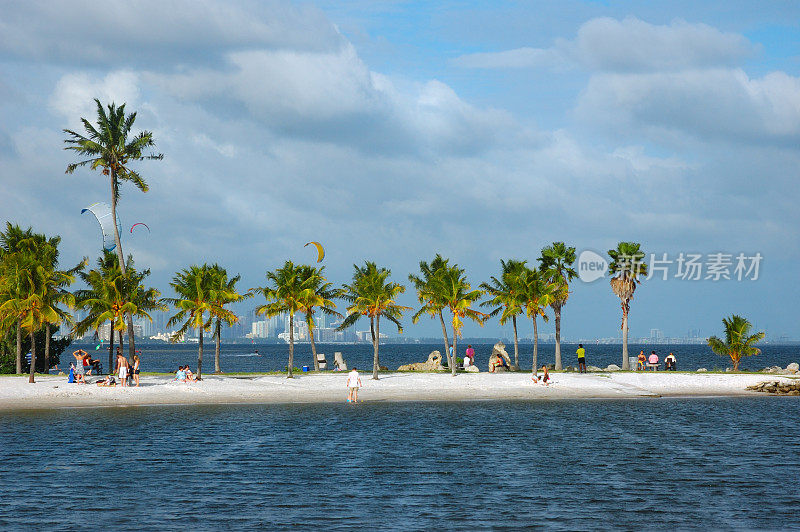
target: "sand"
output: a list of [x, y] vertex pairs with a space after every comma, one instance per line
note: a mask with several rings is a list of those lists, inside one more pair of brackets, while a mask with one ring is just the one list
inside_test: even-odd
[[[365, 402], [412, 401], [517, 400], [596, 399], [620, 399], [674, 397], [718, 397], [743, 396], [764, 397], [768, 394], [748, 391], [747, 386], [766, 381], [782, 380], [789, 382], [793, 378], [759, 374], [641, 373], [616, 372], [583, 374], [565, 373], [552, 375], [553, 383], [548, 386], [532, 383], [529, 373], [491, 374], [487, 373], [450, 375], [430, 373], [383, 373], [378, 381], [372, 380], [370, 374], [361, 373], [363, 386], [358, 397]], [[64, 376], [37, 376], [36, 384], [29, 384], [26, 377], [0, 377], [0, 410], [37, 409], [68, 407], [111, 407], [176, 404], [276, 403], [311, 403], [344, 402], [347, 395], [344, 373], [297, 375], [292, 379], [275, 375], [239, 377], [207, 375], [202, 382], [192, 384], [175, 382], [167, 376], [144, 376], [139, 387], [119, 387], [105, 388], [94, 385], [68, 384]]]

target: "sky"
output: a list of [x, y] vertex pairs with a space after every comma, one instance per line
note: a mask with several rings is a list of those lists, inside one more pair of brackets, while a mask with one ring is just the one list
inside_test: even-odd
[[[677, 338], [696, 328], [704, 335], [721, 334], [722, 317], [741, 313], [772, 338], [800, 338], [798, 212], [800, 161], [800, 4], [795, 2], [599, 1], [521, 2], [303, 2], [180, 0], [92, 1], [4, 2], [0, 18], [0, 219], [61, 236], [64, 265], [99, 256], [100, 229], [82, 207], [110, 199], [110, 186], [103, 174], [86, 169], [64, 175], [74, 156], [63, 149], [64, 128], [80, 129], [80, 117], [94, 119], [94, 97], [137, 112], [136, 127], [151, 131], [164, 160], [134, 164], [151, 186], [147, 194], [125, 184], [119, 206], [124, 248], [167, 297], [174, 272], [195, 263], [217, 262], [242, 276], [242, 289], [265, 284], [265, 272], [287, 261], [312, 262], [317, 254], [306, 242], [319, 240], [326, 248], [325, 273], [336, 285], [350, 280], [354, 265], [369, 259], [392, 270], [392, 279], [408, 285], [407, 276], [438, 252], [463, 267], [474, 286], [499, 273], [501, 258], [537, 261], [542, 247], [556, 240], [603, 255], [619, 241], [640, 241], [643, 251], [669, 261], [666, 281], [660, 274], [640, 284], [631, 307], [631, 335], [648, 336], [654, 327]], [[563, 314], [562, 335], [567, 338], [619, 336], [621, 309], [605, 277], [589, 283], [576, 280]], [[700, 254], [704, 269], [699, 281], [677, 277], [679, 255]], [[730, 279], [705, 279], [714, 253], [731, 258]], [[509, 329], [491, 321], [482, 327], [468, 323], [464, 336], [509, 336]], [[737, 281], [734, 269], [737, 255], [762, 257], [757, 271]], [[438, 323], [425, 319], [404, 329], [409, 336], [438, 336]], [[519, 334], [530, 337], [533, 325], [523, 320]], [[137, 222], [146, 222], [152, 232], [128, 230]], [[415, 306], [411, 287], [400, 302]], [[541, 335], [553, 332], [552, 320], [539, 328]]]

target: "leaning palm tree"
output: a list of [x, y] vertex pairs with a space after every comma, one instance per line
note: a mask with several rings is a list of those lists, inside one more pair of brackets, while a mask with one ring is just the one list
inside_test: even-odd
[[314, 330], [315, 326], [314, 316], [317, 308], [324, 314], [340, 317], [344, 316], [335, 310], [335, 304], [332, 300], [340, 296], [340, 290], [333, 288], [333, 284], [327, 281], [323, 274], [324, 266], [320, 268], [304, 265], [301, 269], [300, 277], [305, 279], [304, 284], [308, 285], [308, 290], [303, 298], [301, 311], [304, 315], [308, 328], [313, 360], [315, 371], [320, 371], [319, 361], [317, 355]]
[[628, 336], [629, 326], [628, 319], [630, 307], [637, 285], [641, 282], [640, 277], [647, 276], [647, 265], [641, 261], [645, 254], [640, 249], [640, 244], [635, 242], [619, 242], [616, 249], [609, 250], [608, 254], [611, 259], [609, 266], [609, 271], [612, 276], [610, 283], [613, 292], [620, 299], [622, 310], [622, 319], [621, 328], [623, 332], [622, 365], [622, 370], [629, 370], [628, 343]]
[[445, 302], [445, 307], [449, 309], [452, 317], [453, 339], [453, 355], [450, 366], [452, 377], [457, 375], [457, 340], [460, 336], [464, 318], [472, 320], [482, 325], [489, 316], [472, 308], [473, 304], [477, 303], [483, 295], [485, 291], [478, 289], [473, 290], [463, 270], [454, 265], [447, 268], [437, 275], [435, 281], [437, 292], [441, 294]]
[[370, 318], [370, 330], [373, 346], [373, 379], [378, 380], [379, 363], [380, 319], [384, 317], [396, 325], [399, 333], [403, 331], [400, 319], [404, 311], [411, 308], [397, 304], [396, 300], [397, 296], [405, 291], [405, 286], [387, 280], [392, 273], [389, 269], [377, 267], [375, 263], [367, 261], [363, 267], [355, 265], [352, 283], [343, 285], [342, 297], [350, 304], [347, 309], [348, 315], [337, 329], [342, 330], [354, 324], [362, 315]]
[[263, 287], [252, 288], [249, 293], [263, 295], [267, 303], [256, 308], [256, 313], [270, 317], [288, 313], [289, 317], [289, 355], [287, 369], [287, 378], [293, 378], [294, 332], [294, 314], [305, 309], [304, 302], [309, 298], [316, 280], [304, 275], [304, 267], [287, 260], [281, 268], [266, 273], [268, 284]]
[[753, 346], [765, 337], [765, 332], [759, 332], [751, 334], [752, 324], [746, 319], [738, 315], [733, 315], [728, 318], [723, 318], [723, 322], [725, 329], [725, 341], [715, 336], [708, 338], [708, 344], [715, 353], [724, 357], [728, 357], [732, 360], [734, 371], [738, 371], [739, 365], [742, 357], [747, 356], [752, 356], [760, 354], [761, 350]]
[[527, 316], [532, 319], [533, 325], [533, 336], [534, 342], [532, 360], [532, 372], [536, 373], [538, 366], [538, 327], [537, 318], [541, 316], [543, 321], [547, 321], [546, 309], [552, 303], [557, 286], [550, 282], [544, 274], [538, 269], [531, 269], [526, 267], [520, 275], [520, 283], [522, 287], [524, 306]]
[[561, 318], [562, 308], [566, 303], [569, 296], [569, 283], [577, 277], [577, 272], [573, 267], [576, 260], [576, 248], [565, 246], [564, 242], [555, 242], [542, 249], [540, 260], [541, 269], [550, 282], [557, 286], [550, 306], [553, 310], [555, 329], [555, 370], [562, 370], [561, 345]]
[[[97, 110], [97, 122], [95, 126], [85, 118], [81, 118], [86, 135], [67, 129], [62, 130], [70, 136], [64, 142], [69, 145], [64, 149], [76, 152], [84, 160], [67, 165], [66, 174], [72, 174], [78, 167], [89, 166], [93, 171], [101, 167], [103, 175], [109, 176], [111, 191], [111, 214], [114, 225], [114, 237], [118, 259], [123, 275], [127, 271], [117, 223], [116, 209], [120, 194], [120, 184], [128, 180], [143, 192], [148, 192], [148, 185], [142, 176], [130, 167], [130, 163], [147, 159], [163, 159], [163, 154], [144, 154], [145, 150], [155, 147], [152, 132], [142, 131], [132, 136], [132, 130], [137, 113], [125, 114], [125, 104], [117, 106], [113, 102], [105, 109], [99, 100], [95, 99]], [[131, 316], [127, 316], [129, 343], [129, 358], [133, 358], [135, 351], [134, 329]]]
[[520, 287], [520, 275], [525, 269], [526, 261], [511, 260], [505, 261], [501, 260], [501, 267], [502, 271], [500, 279], [492, 276], [490, 283], [483, 283], [479, 286], [492, 298], [482, 303], [481, 306], [494, 308], [488, 315], [492, 317], [500, 313], [500, 324], [504, 325], [511, 319], [514, 336], [514, 366], [519, 369], [519, 350], [517, 318], [523, 311], [522, 291]]
[[221, 374], [220, 357], [221, 331], [222, 322], [229, 326], [239, 321], [239, 317], [227, 308], [227, 304], [238, 302], [250, 296], [248, 293], [244, 295], [237, 292], [236, 285], [240, 279], [239, 275], [229, 278], [226, 269], [217, 264], [210, 266], [211, 281], [209, 295], [214, 304], [211, 312], [214, 322], [215, 356], [215, 374]]
[[448, 334], [442, 312], [445, 306], [442, 295], [436, 292], [435, 277], [448, 267], [448, 259], [444, 259], [440, 254], [436, 254], [430, 264], [424, 261], [419, 262], [420, 275], [410, 274], [409, 281], [414, 285], [421, 308], [412, 317], [412, 323], [417, 323], [423, 314], [427, 314], [432, 318], [438, 317], [441, 325], [444, 340], [445, 354], [449, 365], [453, 365], [450, 359], [450, 347]]
[[214, 305], [210, 295], [211, 275], [209, 266], [205, 264], [201, 266], [193, 265], [177, 273], [170, 284], [177, 295], [177, 298], [165, 298], [164, 301], [174, 306], [178, 311], [169, 319], [167, 324], [168, 328], [179, 323], [181, 327], [174, 333], [171, 340], [174, 342], [181, 338], [190, 327], [198, 331], [198, 354], [197, 377], [199, 381], [202, 377], [202, 367], [204, 343], [204, 331], [208, 330], [211, 324]]

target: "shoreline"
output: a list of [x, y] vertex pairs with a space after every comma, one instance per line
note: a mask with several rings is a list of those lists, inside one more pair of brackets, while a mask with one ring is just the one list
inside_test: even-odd
[[[454, 379], [450, 374], [432, 373], [385, 373], [377, 382], [362, 372], [362, 386], [358, 397], [365, 402], [545, 401], [579, 399], [625, 399], [758, 397], [771, 395], [746, 389], [746, 387], [766, 381], [798, 382], [798, 377], [759, 374], [659, 373], [614, 372], [581, 374], [569, 373], [551, 374], [553, 381], [549, 386], [532, 383], [529, 373], [479, 374], [460, 374]], [[99, 387], [93, 384], [82, 385], [68, 384], [64, 376], [37, 376], [37, 383], [30, 385], [24, 376], [0, 377], [0, 411], [22, 411], [73, 408], [152, 406], [262, 404], [315, 404], [344, 403], [347, 393], [345, 372], [296, 376], [290, 380], [283, 375], [268, 375], [245, 377], [206, 375], [203, 381], [193, 384], [174, 382], [171, 376], [143, 376], [141, 387]]]

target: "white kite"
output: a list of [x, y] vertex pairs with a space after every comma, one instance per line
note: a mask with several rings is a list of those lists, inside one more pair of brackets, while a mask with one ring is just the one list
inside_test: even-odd
[[97, 202], [81, 210], [81, 214], [87, 212], [91, 212], [96, 218], [101, 228], [103, 239], [103, 248], [110, 251], [114, 249], [116, 246], [114, 239], [114, 225], [110, 207], [107, 203], [101, 202]]

